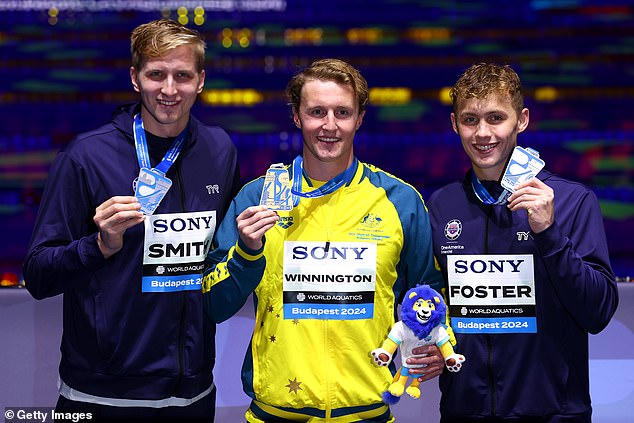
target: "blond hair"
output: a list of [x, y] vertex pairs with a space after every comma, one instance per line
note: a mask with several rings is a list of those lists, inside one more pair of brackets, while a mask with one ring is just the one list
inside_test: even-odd
[[294, 76], [289, 82], [286, 88], [286, 95], [290, 105], [294, 111], [298, 112], [301, 101], [301, 91], [304, 85], [308, 80], [315, 79], [323, 81], [332, 81], [352, 87], [356, 97], [358, 105], [359, 113], [364, 112], [368, 102], [369, 92], [367, 82], [357, 69], [342, 60], [331, 58], [316, 60], [309, 66]]
[[131, 36], [131, 46], [132, 66], [138, 71], [142, 68], [146, 61], [150, 59], [162, 57], [170, 51], [183, 45], [193, 45], [196, 58], [196, 65], [198, 72], [202, 72], [204, 65], [204, 60], [206, 44], [199, 32], [188, 28], [174, 21], [167, 19], [161, 19], [140, 25], [133, 30]]

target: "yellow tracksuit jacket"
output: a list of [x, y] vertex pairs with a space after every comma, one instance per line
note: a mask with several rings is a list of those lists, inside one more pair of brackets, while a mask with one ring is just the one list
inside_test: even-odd
[[[354, 160], [355, 174], [349, 182], [332, 193], [319, 198], [302, 198], [293, 211], [279, 212], [280, 222], [266, 233], [262, 251], [250, 251], [239, 240], [235, 219], [245, 208], [259, 203], [264, 180], [260, 178], [244, 186], [236, 197], [219, 229], [208, 259], [210, 266], [204, 277], [203, 290], [206, 314], [218, 323], [238, 311], [250, 293], [254, 293], [256, 316], [254, 331], [242, 370], [243, 389], [254, 400], [246, 414], [248, 422], [258, 422], [278, 418], [299, 421], [351, 422], [356, 421], [391, 421], [390, 410], [381, 400], [381, 395], [393, 378], [390, 369], [373, 365], [369, 352], [381, 345], [395, 322], [396, 308], [405, 290], [424, 282], [440, 292], [442, 281], [433, 256], [428, 215], [422, 197], [412, 186], [377, 168]], [[316, 182], [304, 177], [302, 186], [312, 190]]]

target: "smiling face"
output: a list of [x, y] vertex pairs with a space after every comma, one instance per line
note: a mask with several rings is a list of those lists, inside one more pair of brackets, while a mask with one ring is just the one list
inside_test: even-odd
[[354, 156], [353, 149], [354, 134], [361, 124], [364, 114], [359, 112], [358, 102], [353, 89], [350, 85], [342, 84], [327, 80], [311, 79], [306, 81], [301, 90], [301, 101], [298, 110], [293, 110], [293, 118], [297, 127], [301, 129], [303, 137], [303, 151], [304, 169], [311, 178], [323, 181], [329, 180], [345, 170], [352, 164]]
[[142, 106], [141, 113], [145, 130], [155, 135], [163, 137], [175, 137], [186, 127], [189, 120], [190, 111], [204, 85], [205, 75], [204, 70], [198, 71], [198, 62], [194, 47], [190, 45], [182, 45], [168, 51], [164, 56], [153, 58], [148, 58], [140, 69], [130, 68], [130, 75], [134, 90], [140, 93]]
[[435, 309], [435, 305], [432, 300], [427, 300], [420, 298], [414, 304], [412, 308], [416, 314], [416, 318], [421, 324], [425, 324], [431, 319], [432, 313]]
[[517, 135], [527, 128], [529, 120], [529, 112], [527, 108], [523, 108], [519, 114], [513, 106], [509, 95], [498, 93], [492, 93], [483, 98], [469, 98], [460, 100], [451, 116], [452, 127], [459, 136], [465, 151], [469, 157], [476, 176], [481, 180], [498, 180], [504, 170], [505, 165], [508, 158], [517, 144]]

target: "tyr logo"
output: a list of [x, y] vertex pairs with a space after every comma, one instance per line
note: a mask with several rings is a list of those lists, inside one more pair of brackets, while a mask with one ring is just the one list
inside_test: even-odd
[[517, 236], [517, 241], [528, 241], [531, 237], [529, 232], [518, 231], [516, 234]]
[[208, 194], [218, 194], [219, 192], [219, 185], [217, 184], [213, 184], [215, 185], [206, 185], [206, 188], [208, 192]]

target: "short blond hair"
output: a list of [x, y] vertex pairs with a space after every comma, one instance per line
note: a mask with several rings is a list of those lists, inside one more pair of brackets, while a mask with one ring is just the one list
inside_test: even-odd
[[339, 59], [330, 58], [326, 58], [315, 61], [309, 66], [295, 75], [289, 82], [286, 88], [286, 95], [290, 105], [294, 111], [298, 112], [301, 101], [301, 91], [305, 83], [309, 80], [332, 81], [345, 85], [351, 86], [355, 94], [358, 105], [359, 113], [365, 112], [368, 101], [369, 93], [367, 81], [365, 79], [356, 68], [346, 62]]
[[160, 19], [140, 25], [133, 30], [131, 34], [131, 47], [132, 65], [137, 71], [141, 69], [147, 60], [162, 57], [170, 51], [183, 45], [193, 45], [196, 58], [196, 66], [199, 73], [203, 71], [204, 65], [206, 43], [198, 31], [186, 27], [174, 21], [167, 19]]
[[517, 73], [508, 65], [501, 65], [493, 63], [479, 63], [471, 66], [461, 75], [450, 91], [450, 97], [452, 101], [453, 111], [456, 113], [460, 103], [465, 100], [470, 98], [485, 99], [489, 94], [508, 95], [511, 100], [512, 106], [519, 115], [524, 107], [524, 101], [520, 79]]

